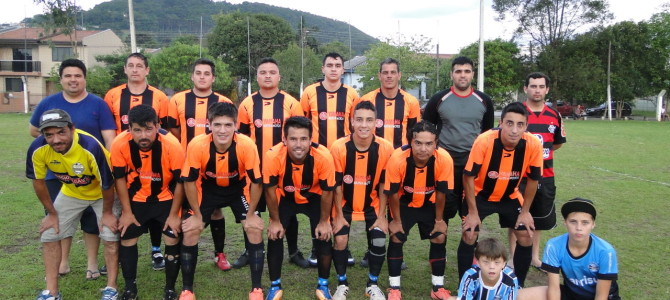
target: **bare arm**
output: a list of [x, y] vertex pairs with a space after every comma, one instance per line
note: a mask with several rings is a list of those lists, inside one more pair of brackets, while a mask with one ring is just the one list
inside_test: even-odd
[[560, 275], [557, 273], [548, 273], [548, 281], [547, 296], [547, 300], [560, 300], [561, 298], [560, 283]]
[[559, 149], [564, 144], [553, 144], [552, 149], [554, 151]]
[[170, 128], [170, 132], [180, 141], [181, 141], [181, 134], [180, 127], [176, 127], [178, 128]]
[[55, 215], [56, 212], [47, 189], [46, 183], [44, 179], [32, 179], [34, 190], [38, 198], [42, 204], [47, 213]]
[[196, 187], [196, 183], [193, 181], [183, 182], [183, 184], [186, 198], [190, 207], [193, 212], [194, 216], [196, 216], [200, 218], [202, 218], [201, 213], [199, 208], [197, 188]]
[[608, 298], [612, 282], [611, 280], [598, 279], [596, 286], [596, 294], [594, 300], [607, 300]]
[[111, 146], [115, 137], [116, 137], [116, 131], [114, 130], [101, 130], [101, 134], [104, 141], [104, 143], [108, 151], [111, 151]]
[[35, 138], [42, 134], [41, 133], [38, 128], [34, 126], [31, 124], [29, 124], [29, 132], [31, 136]]
[[[330, 216], [332, 209], [333, 192], [331, 191], [322, 191], [321, 200], [321, 209], [320, 222], [329, 222], [330, 220]], [[341, 211], [341, 205], [340, 207], [340, 213]]]

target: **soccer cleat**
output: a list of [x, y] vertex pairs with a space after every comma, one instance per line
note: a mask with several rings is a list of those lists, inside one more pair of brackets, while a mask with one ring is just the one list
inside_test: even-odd
[[314, 249], [313, 248], [310, 256], [308, 260], [309, 262], [310, 267], [316, 267], [317, 265], [317, 261], [316, 250]]
[[431, 288], [431, 298], [435, 300], [444, 300], [449, 299], [449, 298], [451, 295], [449, 291], [441, 287], [436, 290], [438, 291], [433, 291]]
[[352, 251], [347, 250], [348, 254], [347, 262], [348, 266], [353, 266], [355, 264], [355, 260], [351, 252]]
[[233, 268], [238, 269], [248, 265], [248, 254], [246, 250], [245, 248], [245, 250], [232, 265]]
[[346, 300], [349, 291], [349, 287], [345, 285], [339, 285], [335, 293], [332, 297], [333, 300]]
[[269, 300], [282, 300], [283, 293], [283, 289], [281, 287], [275, 286], [274, 287], [270, 287], [269, 291], [268, 289], [268, 294], [266, 298], [264, 299]]
[[372, 300], [386, 300], [384, 294], [381, 290], [377, 285], [372, 285], [366, 288], [365, 296], [370, 298], [368, 299]]
[[153, 252], [152, 255], [152, 266], [153, 270], [157, 271], [165, 269], [165, 260], [161, 252]]
[[101, 300], [117, 300], [118, 294], [117, 290], [109, 286], [101, 290], [102, 296], [101, 295]]
[[61, 300], [62, 298], [60, 291], [56, 296], [51, 295], [49, 290], [44, 290], [37, 296], [36, 300]]
[[332, 300], [332, 296], [331, 295], [328, 286], [324, 285], [318, 285], [316, 291], [315, 290], [316, 298], [319, 300]]
[[290, 256], [290, 262], [294, 264], [303, 268], [308, 268], [310, 265], [310, 261], [306, 260], [303, 255], [302, 252], [298, 251], [295, 251], [297, 252], [291, 255]]
[[400, 290], [401, 289], [396, 289], [390, 288], [392, 289], [388, 289], [388, 296], [387, 300], [401, 300], [402, 298], [402, 294]]
[[260, 288], [254, 288], [249, 294], [248, 300], [263, 300], [264, 298], [263, 294], [263, 290]]
[[134, 300], [138, 299], [137, 292], [137, 290], [128, 290], [126, 289], [122, 295], [121, 299], [124, 300]]
[[188, 290], [183, 290], [180, 295], [179, 298], [179, 300], [196, 300], [196, 298], [193, 292]]
[[232, 268], [226, 257], [224, 253], [217, 253], [215, 257], [215, 263], [218, 268], [224, 271], [227, 271], [231, 269]]
[[180, 298], [174, 290], [166, 289], [165, 288], [164, 293], [163, 300], [177, 300]]
[[369, 254], [369, 250], [366, 250], [365, 254], [364, 255], [361, 259], [359, 263], [360, 266], [366, 268], [369, 266], [368, 258]]

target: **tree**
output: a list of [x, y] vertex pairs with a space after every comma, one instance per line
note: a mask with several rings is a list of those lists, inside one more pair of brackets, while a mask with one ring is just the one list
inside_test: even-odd
[[378, 76], [379, 70], [379, 63], [387, 58], [394, 58], [400, 62], [400, 70], [402, 74], [400, 85], [404, 89], [411, 89], [417, 87], [423, 79], [429, 78], [433, 71], [433, 60], [430, 56], [426, 54], [429, 50], [431, 39], [422, 36], [407, 38], [402, 36], [396, 40], [390, 39], [373, 45], [364, 55], [367, 62], [355, 71], [363, 77], [360, 80], [363, 85], [361, 89], [361, 95], [380, 87]]
[[[273, 58], [278, 61], [281, 77], [280, 88], [297, 98], [300, 96], [301, 64], [301, 49], [295, 44], [290, 44], [286, 49], [275, 52]], [[320, 78], [322, 73], [320, 68], [322, 64], [321, 59], [311, 48], [304, 47], [304, 84], [303, 88]], [[254, 79], [252, 91], [259, 87]]]
[[124, 72], [124, 68], [126, 59], [129, 53], [129, 49], [127, 51], [119, 53], [100, 55], [95, 57], [96, 61], [104, 63], [106, 68], [111, 75], [111, 79], [110, 84], [113, 87], [127, 82], [127, 78]]
[[348, 46], [343, 43], [339, 41], [334, 41], [326, 44], [320, 45], [317, 48], [317, 54], [323, 57], [324, 56], [329, 53], [332, 52], [338, 53], [344, 57], [345, 61], [351, 59], [353, 56], [350, 57], [349, 54], [350, 50]]
[[[193, 87], [193, 83], [191, 80], [192, 68], [193, 64], [200, 56], [200, 50], [198, 45], [188, 45], [178, 43], [163, 49], [158, 53], [150, 57], [150, 73], [148, 77], [149, 83], [163, 89], [167, 88], [179, 91], [189, 89]], [[216, 79], [212, 90], [229, 95], [234, 86], [229, 66], [225, 63], [218, 59], [214, 59], [205, 51], [203, 51], [203, 57], [212, 59], [215, 63], [216, 67]]]
[[75, 0], [34, 0], [36, 4], [44, 5], [44, 10], [46, 18], [43, 19], [41, 26], [44, 30], [44, 35], [48, 37], [52, 35], [61, 34], [68, 36], [72, 45], [73, 57], [78, 57], [78, 53], [76, 45], [76, 13], [82, 9], [76, 5]]
[[[289, 44], [295, 40], [295, 35], [288, 22], [276, 16], [265, 14], [250, 14], [235, 12], [228, 14], [223, 14], [216, 17], [216, 25], [208, 37], [208, 46], [211, 54], [229, 63], [232, 74], [246, 78], [248, 73], [247, 18], [249, 18], [249, 25], [251, 66], [256, 66], [260, 59], [270, 56], [277, 51], [285, 49]], [[252, 71], [252, 76], [256, 72]]]
[[[485, 92], [490, 95], [495, 102], [501, 104], [513, 100], [515, 95], [519, 90], [522, 84], [524, 77], [519, 48], [513, 41], [505, 41], [501, 39], [496, 39], [484, 42], [485, 70]], [[472, 58], [475, 63], [474, 70], [477, 75], [480, 72], [479, 67], [478, 52], [479, 42], [475, 42], [464, 48], [460, 51], [459, 55], [466, 56]], [[475, 75], [473, 85], [477, 84]], [[451, 78], [447, 72], [446, 78]]]

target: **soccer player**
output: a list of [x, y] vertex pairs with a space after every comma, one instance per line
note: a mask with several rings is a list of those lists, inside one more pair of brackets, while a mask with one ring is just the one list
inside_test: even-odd
[[[278, 64], [273, 58], [263, 58], [257, 66], [257, 80], [259, 87], [259, 91], [247, 97], [241, 102], [238, 116], [239, 126], [239, 132], [248, 135], [256, 144], [260, 157], [273, 146], [282, 141], [282, 131], [284, 120], [292, 116], [303, 116], [303, 111], [298, 101], [286, 92], [279, 89], [279, 84], [281, 77]], [[304, 268], [308, 267], [309, 263], [298, 249], [297, 241], [298, 231], [298, 219], [294, 218], [287, 229], [286, 236], [289, 252], [290, 262]], [[233, 268], [240, 268], [246, 265], [247, 251], [233, 264]], [[265, 199], [262, 195], [257, 208], [260, 211], [265, 211]]]
[[[528, 111], [528, 131], [532, 133], [539, 138], [543, 146], [543, 174], [538, 183], [538, 189], [529, 211], [534, 218], [535, 230], [533, 237], [533, 244], [531, 265], [537, 268], [541, 267], [540, 251], [541, 231], [553, 229], [556, 225], [555, 199], [556, 191], [553, 166], [554, 151], [560, 148], [566, 141], [565, 131], [560, 113], [551, 107], [545, 104], [545, 97], [549, 91], [550, 80], [548, 76], [542, 73], [534, 72], [526, 77], [524, 88], [527, 98], [525, 105]], [[512, 230], [510, 230], [510, 247], [514, 247]], [[519, 189], [524, 189], [526, 181], [522, 179]]]
[[[180, 141], [184, 151], [186, 151], [187, 145], [194, 137], [201, 134], [205, 134], [210, 132], [207, 118], [207, 111], [210, 105], [219, 102], [224, 102], [233, 103], [230, 99], [213, 91], [212, 86], [216, 78], [216, 70], [214, 62], [208, 59], [201, 58], [195, 61], [191, 78], [195, 87], [175, 94], [170, 100], [168, 107], [168, 115], [167, 119], [168, 126], [173, 135]], [[215, 209], [211, 219], [210, 226], [215, 252], [215, 263], [219, 269], [226, 271], [230, 270], [231, 266], [226, 257], [223, 251], [225, 243], [225, 219], [220, 209]]]
[[263, 180], [270, 219], [268, 227], [268, 248], [267, 252], [268, 266], [271, 283], [266, 300], [282, 300], [281, 274], [283, 255], [283, 238], [285, 230], [293, 216], [300, 212], [309, 218], [312, 238], [315, 242], [318, 268], [318, 280], [316, 295], [319, 300], [331, 299], [328, 283], [331, 261], [331, 242], [332, 230], [330, 219], [332, 205], [332, 192], [335, 187], [335, 174], [333, 158], [325, 146], [311, 142], [312, 126], [309, 119], [305, 117], [290, 117], [285, 121], [283, 142], [276, 145], [266, 152], [263, 167]]
[[[36, 107], [30, 120], [29, 130], [32, 137], [38, 137], [41, 133], [39, 129], [40, 117], [45, 111], [52, 109], [61, 109], [69, 114], [77, 128], [93, 136], [109, 150], [115, 135], [115, 126], [113, 117], [109, 109], [101, 98], [86, 91], [86, 78], [87, 70], [85, 64], [77, 59], [67, 59], [61, 63], [58, 70], [61, 84], [63, 91], [44, 98]], [[87, 253], [86, 279], [96, 279], [100, 276], [97, 259], [100, 241], [98, 223], [92, 208], [86, 208], [82, 216], [80, 222]], [[64, 275], [70, 272], [69, 259], [72, 238], [66, 237], [60, 242], [62, 255], [58, 273]], [[45, 183], [53, 203], [62, 187], [62, 183], [52, 172], [48, 171], [45, 178]]]
[[424, 120], [417, 123], [411, 130], [410, 144], [396, 149], [389, 160], [386, 167], [384, 191], [388, 198], [392, 219], [389, 223], [389, 232], [391, 237], [389, 242], [387, 258], [389, 274], [389, 282], [388, 299], [403, 299], [400, 288], [401, 266], [403, 259], [403, 246], [410, 229], [417, 225], [422, 240], [430, 239], [429, 253], [429, 263], [431, 267], [432, 280], [431, 299], [446, 299], [450, 296], [450, 292], [444, 288], [444, 276], [446, 261], [446, 246], [447, 224], [443, 218], [444, 207], [447, 195], [453, 188], [453, 161], [447, 152], [443, 149], [438, 147], [438, 131], [437, 126]]
[[336, 178], [336, 188], [334, 194], [334, 205], [336, 213], [333, 217], [334, 236], [333, 259], [339, 282], [337, 290], [333, 296], [333, 300], [345, 300], [349, 290], [346, 273], [348, 256], [347, 249], [351, 222], [365, 220], [367, 230], [368, 246], [370, 250], [368, 266], [369, 270], [366, 294], [371, 299], [376, 300], [385, 299], [383, 292], [379, 289], [377, 281], [385, 256], [385, 244], [388, 231], [388, 222], [386, 218], [387, 208], [386, 196], [383, 192], [383, 180], [386, 164], [393, 150], [393, 145], [388, 141], [375, 135], [374, 131], [377, 118], [375, 107], [371, 102], [363, 101], [356, 105], [351, 122], [353, 129], [352, 134], [337, 140], [330, 148], [335, 164]]
[[[112, 155], [111, 159], [116, 182], [116, 192], [122, 206], [122, 213], [118, 223], [121, 234], [121, 244], [119, 255], [125, 282], [125, 288], [122, 299], [127, 300], [137, 299], [137, 286], [136, 282], [138, 254], [137, 245], [138, 239], [146, 230], [149, 223], [154, 220], [160, 223], [163, 229], [163, 237], [165, 245], [165, 271], [166, 281], [163, 299], [176, 299], [175, 284], [180, 266], [180, 249], [178, 235], [182, 226], [179, 214], [184, 194], [184, 190], [179, 177], [184, 161], [184, 152], [176, 138], [160, 128], [156, 112], [152, 107], [145, 105], [137, 105], [128, 112], [129, 129], [117, 136], [112, 145]], [[173, 185], [174, 189], [169, 188]]]
[[471, 84], [474, 77], [474, 64], [471, 59], [462, 56], [454, 59], [452, 63], [451, 77], [453, 84], [450, 88], [439, 92], [432, 96], [425, 108], [423, 118], [435, 124], [440, 128], [439, 145], [447, 150], [454, 161], [454, 193], [448, 197], [445, 207], [445, 219], [448, 220], [455, 216], [457, 211], [465, 207], [462, 176], [474, 141], [479, 134], [485, 132], [493, 127], [494, 117], [494, 110], [493, 103], [489, 96], [480, 91], [474, 89]]
[[[99, 141], [92, 136], [80, 130], [76, 130], [69, 114], [62, 109], [52, 109], [44, 112], [39, 118], [38, 130], [42, 133], [32, 143], [27, 153], [26, 168], [26, 176], [32, 181], [35, 192], [47, 213], [41, 223], [40, 230], [46, 278], [46, 289], [39, 294], [37, 300], [61, 300], [61, 294], [58, 288], [59, 267], [61, 258], [61, 240], [73, 237], [77, 223], [86, 209], [92, 207], [98, 225], [102, 228], [100, 235], [104, 242], [104, 254], [106, 263], [109, 267], [107, 285], [102, 291], [102, 300], [116, 299], [117, 294], [116, 277], [118, 270], [118, 236], [115, 232], [118, 213], [118, 206], [115, 215], [113, 211], [114, 195], [114, 181], [109, 160], [109, 154]], [[44, 180], [48, 169], [62, 182], [62, 187], [53, 204]]]
[[[502, 111], [500, 127], [481, 134], [474, 142], [467, 165], [464, 170], [463, 181], [467, 204], [463, 211], [462, 236], [458, 249], [458, 261], [459, 279], [470, 267], [473, 259], [479, 228], [483, 219], [492, 214], [498, 213], [501, 228], [513, 228], [517, 241], [516, 249], [513, 259], [518, 282], [523, 287], [530, 263], [532, 246], [531, 236], [535, 227], [529, 210], [537, 190], [537, 183], [542, 173], [542, 146], [539, 140], [530, 133], [526, 132], [528, 116], [527, 108], [521, 103], [515, 102], [506, 106]], [[519, 191], [518, 186], [522, 177], [527, 177], [527, 183], [523, 196]]]
[[[264, 245], [262, 239], [263, 221], [255, 212], [262, 191], [260, 167], [260, 161], [255, 143], [247, 136], [237, 133], [237, 109], [233, 104], [220, 102], [212, 105], [207, 112], [211, 133], [197, 136], [189, 143], [186, 160], [181, 175], [190, 209], [185, 215], [186, 219], [182, 222], [183, 242], [180, 259], [182, 267], [183, 289], [180, 299], [195, 299], [193, 292], [193, 282], [198, 256], [198, 244], [203, 225], [209, 223], [213, 210], [229, 206], [233, 212], [237, 221], [242, 223], [248, 239], [247, 245], [252, 283], [252, 291], [249, 295], [249, 300], [262, 300], [261, 278], [264, 261]], [[247, 183], [250, 179], [250, 202], [243, 190]]]
[[[105, 96], [104, 99], [112, 112], [116, 123], [116, 135], [128, 129], [128, 111], [135, 106], [142, 104], [148, 105], [154, 107], [164, 128], [166, 125], [168, 98], [162, 91], [148, 84], [146, 78], [150, 71], [148, 59], [142, 53], [131, 53], [126, 59], [124, 67], [124, 72], [127, 76], [128, 82], [109, 90]], [[148, 225], [150, 235], [152, 248], [151, 255], [153, 270], [163, 270], [165, 266], [164, 258], [160, 247], [162, 231], [161, 225], [155, 221]]]
[[[567, 233], [551, 239], [546, 244], [543, 258], [542, 269], [548, 271], [548, 280], [547, 299], [552, 300], [567, 299], [571, 300], [592, 299], [602, 300], [607, 299], [620, 300], [618, 285], [616, 281], [618, 274], [617, 254], [613, 246], [606, 241], [592, 233], [597, 213], [592, 201], [587, 199], [575, 198], [565, 203], [560, 209], [567, 229]], [[563, 277], [563, 284], [560, 284], [560, 273]]]
[[408, 144], [407, 132], [420, 120], [420, 105], [416, 98], [400, 88], [400, 81], [402, 74], [400, 70], [400, 64], [396, 59], [388, 58], [381, 62], [378, 76], [380, 83], [380, 88], [372, 91], [361, 97], [359, 101], [369, 101], [373, 103], [377, 109], [376, 115], [375, 134], [391, 142], [395, 148]]

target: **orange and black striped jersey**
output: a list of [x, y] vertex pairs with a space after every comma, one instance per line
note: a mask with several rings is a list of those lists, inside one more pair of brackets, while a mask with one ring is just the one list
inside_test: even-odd
[[446, 150], [441, 148], [437, 148], [424, 167], [417, 167], [413, 157], [411, 148], [408, 144], [396, 149], [387, 163], [384, 193], [391, 195], [397, 193], [400, 195], [400, 203], [412, 207], [422, 207], [430, 203], [434, 204], [436, 200], [435, 191], [447, 194], [449, 190], [453, 190], [453, 160]]
[[379, 88], [363, 96], [352, 104], [354, 108], [361, 101], [370, 101], [375, 105], [377, 112], [376, 131], [376, 135], [381, 137], [391, 142], [395, 149], [408, 143], [407, 133], [420, 119], [420, 106], [418, 100], [413, 96], [400, 88], [395, 97], [390, 99], [385, 97]]
[[364, 211], [372, 206], [377, 213], [379, 210], [379, 199], [377, 194], [380, 181], [383, 185], [384, 180], [386, 164], [394, 149], [392, 144], [388, 141], [382, 138], [375, 136], [372, 143], [367, 150], [359, 151], [350, 135], [337, 140], [331, 146], [330, 150], [334, 160], [336, 179], [336, 186], [342, 186], [343, 196], [342, 203], [343, 207], [347, 207], [348, 211], [352, 211], [352, 220], [364, 220]]
[[505, 149], [500, 137], [501, 129], [495, 128], [481, 134], [475, 141], [463, 174], [469, 176], [474, 176], [475, 194], [478, 198], [494, 202], [498, 202], [504, 199], [518, 200], [523, 206], [523, 198], [518, 189], [521, 177], [527, 177], [534, 180], [539, 180], [542, 176], [543, 157], [542, 152], [542, 145], [539, 139], [529, 132], [524, 132], [517, 146], [511, 150]]
[[282, 142], [274, 146], [266, 152], [263, 167], [263, 182], [265, 187], [277, 187], [278, 196], [284, 199], [300, 204], [308, 203], [309, 199], [315, 196], [322, 194], [322, 191], [332, 191], [335, 187], [335, 170], [332, 156], [325, 146], [312, 143], [308, 154], [302, 164], [296, 164], [292, 162], [288, 154], [286, 145]]
[[343, 83], [337, 91], [329, 91], [325, 89], [321, 82], [318, 82], [306, 87], [300, 101], [305, 116], [311, 120], [313, 126], [312, 141], [328, 147], [336, 140], [350, 134], [350, 115], [353, 109], [353, 102], [358, 99], [358, 94], [354, 89], [344, 84]]
[[183, 182], [196, 182], [200, 203], [202, 190], [206, 190], [214, 195], [227, 196], [241, 193], [246, 185], [247, 178], [256, 183], [261, 183], [260, 161], [255, 143], [248, 137], [235, 132], [231, 146], [223, 153], [218, 152], [210, 134], [196, 136], [189, 144], [186, 153], [186, 159], [182, 169], [181, 178]]
[[180, 127], [180, 141], [185, 152], [188, 143], [196, 136], [205, 133], [209, 133], [209, 123], [207, 117], [207, 111], [210, 105], [219, 102], [224, 102], [233, 103], [229, 98], [214, 92], [207, 97], [199, 97], [191, 90], [186, 90], [176, 94], [169, 100], [167, 120], [169, 128], [175, 128]]
[[138, 105], [143, 104], [153, 107], [159, 117], [162, 127], [166, 128], [168, 109], [168, 97], [160, 90], [152, 86], [148, 85], [142, 94], [132, 94], [125, 83], [108, 91], [103, 99], [107, 104], [112, 112], [116, 123], [116, 131], [117, 135], [128, 129], [128, 113], [130, 109]]
[[146, 151], [141, 151], [138, 145], [133, 140], [132, 135], [129, 131], [125, 131], [118, 135], [112, 144], [111, 161], [115, 178], [126, 178], [129, 197], [130, 201], [143, 202], [165, 201], [173, 199], [173, 194], [168, 187], [173, 180], [178, 180], [184, 163], [184, 153], [177, 139], [166, 131], [161, 129], [158, 134], [150, 150]]
[[252, 140], [256, 142], [258, 152], [261, 156], [273, 146], [282, 141], [282, 135], [283, 124], [286, 119], [293, 116], [303, 116], [303, 112], [299, 102], [294, 97], [283, 91], [281, 91], [272, 98], [264, 98], [257, 92], [245, 98], [241, 103], [238, 112], [238, 131], [251, 137]]

